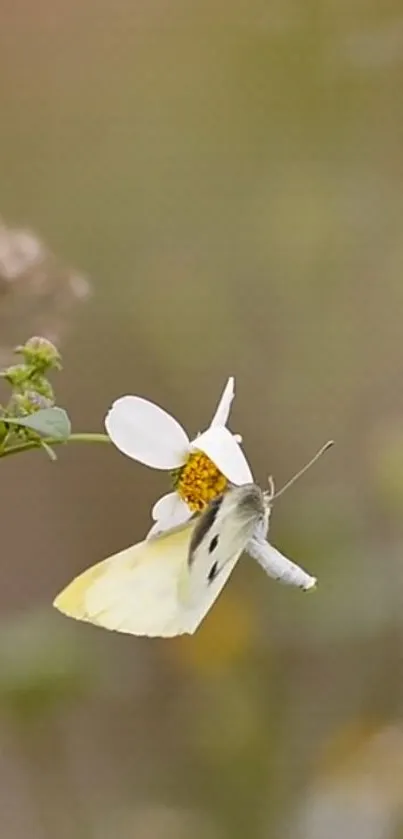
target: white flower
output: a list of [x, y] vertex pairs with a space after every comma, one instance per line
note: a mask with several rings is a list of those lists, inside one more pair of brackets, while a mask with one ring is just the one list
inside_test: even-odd
[[106, 432], [119, 450], [130, 457], [153, 468], [172, 471], [177, 470], [175, 477], [175, 491], [165, 495], [157, 501], [152, 510], [152, 518], [156, 522], [149, 533], [162, 532], [188, 520], [195, 511], [203, 509], [209, 501], [226, 488], [228, 482], [238, 486], [253, 482], [252, 474], [237, 438], [226, 427], [234, 392], [234, 378], [230, 377], [227, 383], [209, 428], [191, 441], [179, 422], [157, 405], [137, 396], [124, 396], [115, 401], [105, 419]]

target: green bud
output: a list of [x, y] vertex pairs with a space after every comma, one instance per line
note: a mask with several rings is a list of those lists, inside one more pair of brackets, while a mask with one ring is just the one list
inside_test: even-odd
[[0, 376], [6, 379], [15, 391], [24, 396], [28, 391], [31, 395], [36, 393], [40, 396], [46, 398], [51, 403], [45, 407], [53, 406], [55, 400], [53, 388], [47, 378], [32, 367], [23, 364], [11, 366], [0, 372]]
[[0, 376], [4, 378], [14, 387], [20, 389], [24, 388], [32, 375], [32, 371], [23, 364], [13, 365], [0, 372]]
[[53, 401], [50, 399], [35, 391], [28, 390], [22, 393], [13, 394], [9, 406], [9, 415], [17, 417], [31, 414], [41, 409], [48, 408], [53, 406]]
[[25, 344], [17, 347], [15, 351], [23, 356], [25, 363], [34, 367], [42, 372], [48, 369], [61, 369], [61, 357], [57, 349], [51, 341], [42, 337], [34, 336], [28, 340]]
[[36, 375], [30, 379], [30, 391], [36, 393], [39, 397], [43, 397], [47, 400], [49, 404], [41, 407], [52, 407], [55, 403], [55, 397], [53, 389], [51, 385], [45, 376]]

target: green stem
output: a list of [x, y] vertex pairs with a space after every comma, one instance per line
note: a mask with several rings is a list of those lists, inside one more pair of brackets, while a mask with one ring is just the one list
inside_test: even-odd
[[[71, 442], [107, 443], [111, 442], [107, 434], [99, 433], [85, 433], [73, 433], [65, 440], [55, 438], [44, 438], [43, 442], [52, 447], [56, 445], [65, 444]], [[42, 445], [42, 441], [35, 441], [31, 440], [8, 448], [3, 451], [0, 451], [0, 458], [26, 451], [34, 449], [40, 449]]]

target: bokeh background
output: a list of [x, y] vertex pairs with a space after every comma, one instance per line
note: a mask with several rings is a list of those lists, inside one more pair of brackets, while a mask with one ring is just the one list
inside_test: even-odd
[[39, 451], [4, 460], [1, 465], [0, 662], [0, 833], [6, 839], [343, 839], [398, 839], [403, 836], [403, 188], [403, 4], [397, 0], [269, 0], [170, 0], [14, 0], [2, 3], [0, 35], [0, 343], [3, 362], [14, 345], [39, 332], [58, 339], [65, 367], [55, 380], [59, 404], [69, 409], [75, 430], [102, 430], [103, 417], [113, 398], [131, 391], [163, 404], [193, 435], [208, 423], [228, 374], [235, 374], [237, 391], [230, 427], [242, 435], [257, 481], [263, 485], [271, 472], [281, 484], [331, 436], [338, 445], [278, 503], [272, 518], [271, 541], [320, 579], [319, 591], [310, 598], [275, 584], [250, 560], [245, 558], [195, 637], [167, 641], [135, 639], [72, 623], [50, 609], [53, 596], [76, 572], [145, 535], [152, 501], [169, 489], [165, 475], [133, 463], [108, 446], [66, 446], [54, 465]]

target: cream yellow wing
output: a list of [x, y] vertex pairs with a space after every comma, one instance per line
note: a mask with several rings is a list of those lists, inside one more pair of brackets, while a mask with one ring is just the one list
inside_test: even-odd
[[143, 541], [116, 554], [86, 570], [71, 582], [56, 598], [53, 605], [61, 612], [70, 617], [109, 629], [129, 634], [168, 637], [188, 632], [189, 616], [186, 608], [179, 596], [179, 589], [185, 594], [187, 587], [189, 545], [195, 524], [191, 522], [159, 537]]

